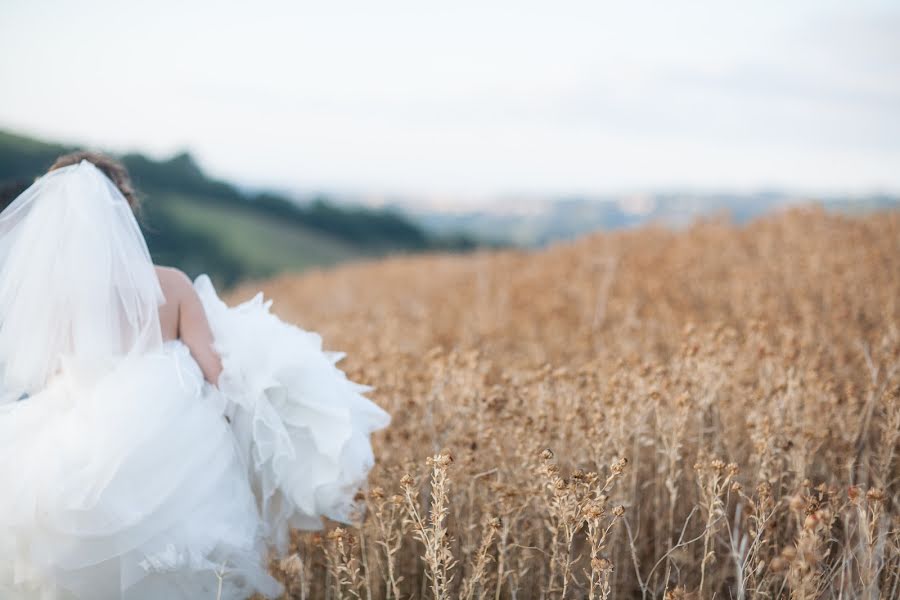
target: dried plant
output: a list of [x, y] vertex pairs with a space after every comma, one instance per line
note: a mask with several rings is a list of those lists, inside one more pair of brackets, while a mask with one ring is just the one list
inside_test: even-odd
[[[850, 218], [799, 208], [740, 227], [712, 219], [681, 231], [653, 228], [596, 235], [536, 252], [509, 250], [462, 256], [401, 257], [274, 279], [263, 286], [281, 317], [322, 333], [327, 346], [350, 351], [344, 367], [352, 379], [376, 386], [372, 398], [394, 415], [392, 426], [374, 437], [377, 464], [371, 474], [366, 518], [356, 525], [324, 534], [296, 533], [289, 555], [273, 563], [273, 572], [288, 585], [286, 598], [455, 599], [647, 598], [836, 599], [900, 598], [900, 237], [900, 213]], [[246, 298], [255, 287], [234, 291], [234, 300]]]
[[425, 511], [418, 501], [418, 491], [412, 478], [406, 475], [401, 481], [406, 501], [407, 518], [415, 536], [424, 547], [424, 557], [433, 598], [441, 600], [451, 597], [450, 587], [454, 578], [452, 571], [455, 564], [451, 547], [447, 521], [449, 510], [449, 486], [448, 468], [452, 461], [452, 456], [447, 452], [443, 452], [428, 459], [428, 464], [431, 468], [431, 483], [430, 506]]

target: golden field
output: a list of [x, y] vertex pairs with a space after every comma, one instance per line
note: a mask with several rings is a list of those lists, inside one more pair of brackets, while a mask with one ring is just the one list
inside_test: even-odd
[[[392, 427], [375, 435], [376, 464], [366, 496], [367, 512], [359, 526], [296, 535], [293, 554], [272, 563], [293, 598], [900, 598], [900, 369], [900, 213], [849, 218], [804, 208], [738, 227], [713, 219], [680, 232], [657, 228], [602, 234], [540, 251], [505, 251], [464, 256], [403, 257], [271, 280], [262, 286], [279, 316], [323, 334], [326, 347], [349, 352], [343, 365], [352, 379], [377, 387], [370, 397], [394, 415]], [[232, 301], [247, 297], [249, 288], [233, 292]]]

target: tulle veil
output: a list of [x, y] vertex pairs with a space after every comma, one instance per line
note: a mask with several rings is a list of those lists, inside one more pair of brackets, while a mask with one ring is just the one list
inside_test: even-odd
[[99, 373], [113, 361], [161, 348], [162, 342], [157, 309], [164, 299], [146, 244], [131, 208], [114, 183], [91, 162], [84, 160], [77, 164], [57, 169], [38, 179], [0, 214], [0, 374], [0, 405], [41, 389], [56, 372], [77, 365], [81, 373]]
[[[374, 463], [369, 434], [386, 426], [391, 417], [362, 395], [364, 390], [335, 366], [337, 356], [323, 351], [321, 337], [279, 320], [261, 298], [233, 308], [222, 303], [207, 277], [194, 284], [209, 321], [224, 370], [218, 386], [208, 385], [183, 341], [162, 342], [158, 310], [164, 298], [139, 225], [118, 188], [92, 162], [84, 161], [43, 175], [0, 215], [0, 479], [9, 489], [0, 494], [0, 598], [51, 598], [57, 589], [83, 600], [206, 598], [238, 599], [257, 591], [272, 598], [283, 592], [266, 568], [267, 547], [287, 551], [290, 527], [320, 528], [322, 516], [350, 522], [354, 496]], [[233, 419], [225, 421], [223, 403]]]

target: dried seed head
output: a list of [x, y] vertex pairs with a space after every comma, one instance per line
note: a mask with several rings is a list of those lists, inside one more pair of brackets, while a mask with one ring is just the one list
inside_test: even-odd
[[871, 502], [880, 502], [884, 501], [885, 497], [884, 491], [878, 488], [872, 488], [867, 491], [866, 496], [867, 500]]
[[545, 461], [549, 461], [553, 459], [554, 457], [554, 453], [549, 449], [544, 449], [541, 453], [541, 458]]
[[584, 514], [587, 519], [592, 520], [598, 520], [602, 518], [605, 513], [605, 511], [602, 504], [595, 501], [587, 504], [584, 509]]
[[385, 493], [383, 488], [376, 486], [371, 489], [369, 493], [371, 498], [376, 500], [380, 500], [385, 497]]
[[591, 566], [593, 570], [603, 572], [610, 572], [614, 570], [614, 566], [611, 560], [605, 557], [596, 557], [591, 559]]
[[621, 505], [617, 506], [613, 509], [613, 514], [617, 517], [622, 517], [625, 513], [625, 507]]
[[770, 570], [776, 573], [784, 572], [788, 570], [790, 564], [785, 558], [781, 557], [775, 557], [770, 561], [769, 566]]
[[445, 468], [452, 464], [454, 460], [452, 455], [449, 450], [444, 450], [437, 456], [436, 461], [437, 465], [442, 468]]
[[820, 521], [819, 517], [814, 513], [807, 515], [804, 521], [804, 529], [808, 530], [812, 530], [816, 528]]
[[664, 600], [687, 600], [689, 597], [689, 595], [684, 587], [680, 586], [672, 589], [667, 590], [664, 596]]
[[290, 577], [294, 577], [300, 574], [303, 568], [302, 561], [297, 553], [293, 553], [279, 562], [279, 566], [284, 573]]
[[415, 486], [415, 481], [411, 475], [405, 474], [400, 481], [401, 486], [405, 488], [411, 488]]

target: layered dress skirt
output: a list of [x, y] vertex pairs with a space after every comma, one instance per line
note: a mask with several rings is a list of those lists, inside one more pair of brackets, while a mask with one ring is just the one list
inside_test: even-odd
[[323, 517], [348, 522], [358, 510], [353, 501], [374, 462], [369, 435], [388, 424], [390, 416], [362, 395], [368, 389], [348, 380], [336, 364], [341, 355], [323, 351], [320, 337], [277, 319], [261, 296], [231, 309], [221, 302], [207, 276], [194, 282], [212, 329], [224, 369], [217, 386], [207, 384], [185, 345], [178, 340], [165, 343], [160, 351], [126, 357], [100, 368], [66, 363], [41, 391], [0, 407], [0, 599], [80, 600], [239, 599], [257, 593], [274, 598], [282, 589], [265, 569], [269, 555], [286, 550], [290, 528], [320, 529]]

